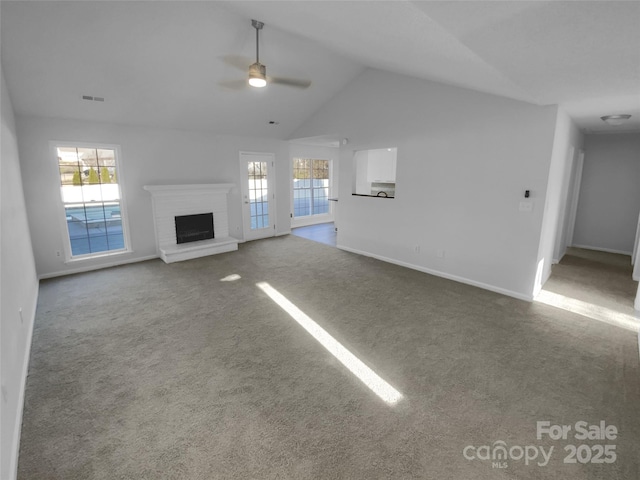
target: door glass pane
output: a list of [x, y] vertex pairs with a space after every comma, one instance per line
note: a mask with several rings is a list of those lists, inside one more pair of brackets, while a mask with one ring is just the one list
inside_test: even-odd
[[267, 171], [267, 162], [261, 161], [248, 161], [248, 183], [251, 223], [250, 229], [254, 230], [269, 227]]
[[294, 207], [294, 216], [297, 217], [306, 216], [311, 214], [311, 193], [309, 189], [310, 183], [310, 159], [305, 159], [295, 158], [293, 161], [293, 185]]
[[298, 217], [325, 214], [329, 213], [329, 204], [328, 200], [329, 194], [329, 160], [318, 160], [293, 158], [293, 186], [294, 208], [294, 217]]
[[313, 196], [314, 200], [313, 211], [314, 215], [329, 213], [329, 204], [328, 200], [329, 192], [329, 160], [313, 160]]

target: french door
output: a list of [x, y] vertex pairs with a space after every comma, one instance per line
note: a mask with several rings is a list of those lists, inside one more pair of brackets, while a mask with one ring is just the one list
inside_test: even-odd
[[333, 221], [331, 206], [329, 199], [331, 187], [331, 160], [302, 158], [293, 158], [293, 173], [292, 186], [293, 206], [292, 227], [302, 226]]
[[247, 241], [274, 236], [275, 232], [274, 185], [273, 181], [274, 175], [274, 155], [269, 153], [240, 152], [240, 158], [242, 181], [243, 219], [244, 229], [244, 239]]

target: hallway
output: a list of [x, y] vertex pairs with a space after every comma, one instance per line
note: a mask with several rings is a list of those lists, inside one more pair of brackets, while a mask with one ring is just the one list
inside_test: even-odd
[[593, 319], [619, 326], [637, 332], [640, 325], [640, 313], [634, 310], [634, 302], [638, 285], [632, 278], [633, 267], [629, 256], [599, 251], [570, 247], [559, 264], [553, 266], [552, 274], [535, 301], [544, 303], [577, 313]]

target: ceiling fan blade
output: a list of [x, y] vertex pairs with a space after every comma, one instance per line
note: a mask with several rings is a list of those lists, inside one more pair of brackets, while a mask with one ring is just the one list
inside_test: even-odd
[[247, 71], [250, 65], [254, 63], [254, 60], [250, 59], [250, 58], [239, 55], [226, 55], [221, 57], [222, 61], [226, 64], [242, 71]]
[[277, 84], [298, 88], [305, 89], [309, 87], [313, 83], [309, 80], [296, 79], [283, 77], [268, 77], [268, 83]]
[[240, 91], [248, 88], [248, 83], [246, 79], [241, 80], [231, 80], [219, 82], [218, 85], [227, 90]]

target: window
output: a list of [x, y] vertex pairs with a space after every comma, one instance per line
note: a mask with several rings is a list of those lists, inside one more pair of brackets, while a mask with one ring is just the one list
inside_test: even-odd
[[126, 239], [117, 162], [117, 148], [57, 145], [56, 149], [62, 200], [69, 248], [68, 255], [69, 259], [89, 258], [94, 256], [129, 251]]
[[330, 213], [329, 201], [330, 179], [330, 160], [293, 158], [293, 212], [294, 218], [316, 215], [326, 215]]

